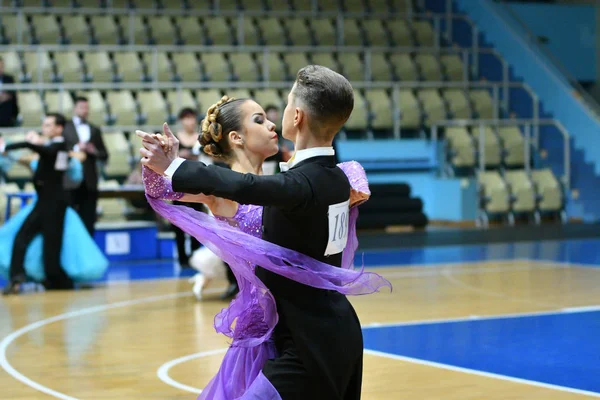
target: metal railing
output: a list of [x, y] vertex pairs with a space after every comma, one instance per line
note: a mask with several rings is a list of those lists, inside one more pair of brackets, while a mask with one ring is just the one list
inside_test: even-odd
[[[564, 144], [563, 149], [563, 176], [560, 178], [567, 192], [570, 188], [571, 180], [571, 161], [570, 134], [566, 129], [559, 121], [552, 119], [515, 119], [511, 120], [456, 120], [442, 121], [438, 122], [432, 126], [432, 141], [436, 146], [439, 139], [440, 129], [451, 127], [462, 127], [470, 129], [473, 135], [477, 137], [478, 147], [476, 163], [479, 171], [485, 171], [485, 128], [490, 127], [496, 129], [503, 127], [523, 127], [524, 149], [524, 164], [527, 175], [531, 177], [531, 164], [530, 153], [532, 145], [535, 150], [539, 150], [539, 138], [540, 126], [555, 126], [562, 136]], [[538, 131], [537, 138], [533, 132]]]
[[[151, 82], [149, 83], [67, 83], [59, 84], [53, 83], [9, 84], [3, 85], [3, 90], [32, 91], [40, 92], [42, 100], [44, 91], [63, 91], [98, 90], [134, 90], [138, 91], [149, 90], [177, 90], [176, 98], [181, 99], [184, 90], [216, 89], [220, 90], [235, 89], [246, 89], [250, 90], [271, 89], [290, 90], [292, 82], [161, 82]], [[392, 109], [392, 126], [394, 138], [402, 138], [402, 106], [400, 102], [400, 91], [431, 88], [438, 89], [486, 89], [491, 91], [495, 119], [500, 119], [501, 109], [504, 103], [502, 85], [488, 82], [368, 82], [352, 82], [353, 87], [358, 90], [365, 89], [382, 89], [390, 92], [390, 105]], [[522, 88], [530, 94], [534, 111], [539, 109], [538, 99], [527, 85], [519, 83], [509, 83], [509, 87]], [[25, 128], [10, 128], [1, 130], [5, 133], [22, 132]], [[71, 110], [61, 108], [56, 111], [68, 114]], [[423, 105], [419, 103], [419, 108], [423, 110]], [[106, 129], [116, 130], [115, 126]]]
[[[151, 63], [146, 63], [149, 79], [158, 82], [159, 61], [158, 56], [162, 53], [194, 53], [255, 54], [262, 70], [262, 79], [266, 81], [270, 80], [269, 72], [270, 68], [269, 59], [274, 54], [286, 54], [293, 53], [318, 54], [322, 53], [357, 54], [364, 66], [365, 80], [372, 80], [372, 55], [414, 54], [447, 55], [457, 55], [461, 59], [463, 67], [463, 81], [468, 81], [477, 78], [480, 74], [479, 70], [474, 69], [475, 63], [471, 61], [479, 58], [479, 54], [490, 54], [497, 58], [503, 67], [503, 90], [507, 91], [508, 83], [508, 66], [495, 50], [483, 49], [476, 55], [472, 50], [466, 49], [426, 47], [388, 47], [376, 46], [372, 47], [356, 46], [296, 46], [292, 48], [285, 46], [198, 46], [188, 45], [184, 46], [164, 45], [153, 46], [143, 45], [130, 45], [126, 46], [110, 45], [95, 46], [77, 45], [68, 46], [52, 45], [15, 45], [11, 46], [0, 46], [0, 53], [16, 52], [21, 53], [37, 53], [37, 65], [29, 65], [19, 59], [20, 63], [28, 70], [38, 71], [38, 75], [29, 79], [43, 82], [43, 72], [49, 68], [54, 69], [52, 65], [56, 64], [62, 53], [72, 52], [91, 53], [103, 52], [114, 53], [152, 53]], [[54, 61], [46, 65], [47, 52], [52, 52]]]

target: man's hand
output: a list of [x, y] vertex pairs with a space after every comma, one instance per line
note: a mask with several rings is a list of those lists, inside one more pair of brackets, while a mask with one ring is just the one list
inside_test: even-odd
[[142, 155], [141, 163], [158, 173], [162, 175], [170, 165], [178, 156], [179, 141], [173, 134], [166, 123], [163, 126], [164, 135], [160, 140], [156, 135], [147, 133], [142, 131], [136, 131], [136, 135], [142, 139], [143, 146], [140, 150], [140, 154]]

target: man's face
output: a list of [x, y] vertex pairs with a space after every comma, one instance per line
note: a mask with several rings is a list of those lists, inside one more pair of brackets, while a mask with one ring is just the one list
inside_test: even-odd
[[85, 121], [87, 121], [89, 113], [89, 103], [85, 101], [78, 101], [75, 105], [74, 110], [74, 114], [81, 119]]
[[44, 137], [50, 138], [60, 136], [62, 133], [62, 127], [56, 124], [55, 118], [51, 116], [49, 116], [44, 118], [44, 120], [42, 124], [42, 133]]
[[280, 115], [279, 110], [271, 108], [266, 114], [267, 115], [267, 119], [276, 124], [279, 124], [280, 122]]
[[282, 136], [287, 139], [295, 143], [295, 141], [297, 134], [297, 130], [294, 125], [294, 121], [296, 112], [295, 97], [293, 93], [294, 92], [295, 84], [288, 96], [286, 108], [284, 109], [282, 121]]

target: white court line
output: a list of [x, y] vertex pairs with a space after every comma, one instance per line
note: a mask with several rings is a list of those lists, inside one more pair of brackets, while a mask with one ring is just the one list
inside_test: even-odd
[[[108, 310], [116, 308], [140, 304], [172, 298], [176, 298], [189, 296], [192, 294], [185, 292], [144, 298], [90, 307], [62, 314], [49, 318], [41, 320], [25, 326], [3, 338], [0, 344], [0, 367], [6, 371], [9, 375], [30, 387], [53, 397], [65, 400], [78, 400], [78, 399], [59, 392], [42, 385], [25, 376], [11, 366], [7, 358], [7, 350], [11, 343], [20, 337], [27, 333], [52, 323], [80, 316]], [[556, 310], [551, 312], [511, 314], [481, 317], [474, 316], [463, 318], [414, 321], [406, 321], [398, 323], [374, 324], [363, 326], [366, 329], [377, 327], [411, 325], [444, 322], [454, 322], [479, 319], [505, 318], [556, 314]], [[516, 261], [538, 261], [540, 260], [521, 259], [515, 260], [505, 259], [503, 260], [494, 260], [472, 261], [452, 263], [430, 264], [414, 264], [413, 267], [424, 267], [429, 265], [429, 268], [465, 265], [479, 263], [504, 262], [508, 263]], [[557, 265], [561, 264], [565, 266], [577, 266], [576, 264], [564, 263], [556, 263], [552, 261], [546, 261]], [[222, 289], [210, 289], [205, 292], [217, 291]], [[472, 271], [474, 273], [479, 273], [484, 270]], [[584, 312], [582, 311], [564, 311], [567, 312]], [[114, 281], [111, 283], [116, 283], [120, 281]]]
[[600, 393], [593, 392], [545, 383], [519, 378], [486, 372], [434, 362], [403, 356], [365, 349], [364, 353], [371, 355], [428, 366], [475, 375], [502, 380], [534, 386], [560, 391], [585, 395], [593, 397], [600, 398]]
[[[556, 385], [498, 374], [460, 367], [403, 356], [373, 350], [363, 349], [365, 354], [423, 365], [448, 370], [491, 378], [555, 390], [572, 393], [580, 394], [600, 398], [600, 393], [593, 392]], [[159, 379], [168, 385], [191, 393], [200, 394], [202, 389], [182, 384], [169, 376], [169, 371], [173, 366], [198, 358], [224, 353], [228, 349], [219, 349], [211, 351], [197, 353], [181, 357], [170, 361], [162, 365], [157, 372]]]
[[176, 381], [169, 376], [169, 370], [176, 365], [198, 358], [225, 353], [228, 348], [214, 350], [202, 352], [189, 355], [178, 358], [170, 361], [162, 365], [157, 371], [157, 375], [159, 379], [168, 385], [179, 389], [197, 394], [201, 394], [202, 389], [197, 388], [182, 384], [180, 382]]
[[[29, 324], [13, 332], [0, 341], [0, 367], [15, 379], [36, 390], [56, 398], [64, 400], [78, 400], [77, 398], [69, 396], [63, 393], [56, 391], [30, 379], [19, 372], [11, 365], [7, 358], [7, 350], [11, 343], [20, 337], [27, 333], [50, 324], [60, 321], [72, 318], [122, 307], [126, 307], [141, 304], [169, 299], [191, 296], [192, 292], [177, 293], [155, 296], [132, 300], [128, 300], [115, 303], [96, 306], [61, 314]], [[223, 289], [209, 289], [205, 292], [216, 292]]]

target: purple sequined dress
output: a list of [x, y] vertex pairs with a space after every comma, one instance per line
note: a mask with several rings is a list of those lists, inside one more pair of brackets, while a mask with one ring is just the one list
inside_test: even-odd
[[[384, 286], [392, 287], [389, 282], [377, 274], [353, 269], [354, 254], [358, 244], [355, 227], [359, 209], [353, 206], [350, 215], [348, 243], [343, 254], [342, 269], [318, 261], [299, 253], [262, 240], [262, 206], [240, 205], [234, 218], [215, 218], [186, 207], [169, 205], [159, 199], [178, 201], [184, 194], [172, 192], [171, 181], [144, 167], [143, 173], [148, 201], [158, 213], [200, 241], [228, 264], [238, 280], [240, 291], [229, 306], [216, 315], [214, 323], [216, 331], [230, 337], [232, 341], [218, 372], [202, 392], [198, 399], [233, 400], [281, 400], [280, 396], [261, 371], [266, 361], [276, 356], [275, 346], [269, 339], [278, 319], [275, 300], [261, 280], [256, 277], [254, 270], [256, 265], [309, 286], [336, 291], [348, 295], [371, 294]], [[349, 178], [352, 188], [360, 192], [370, 194], [364, 170], [356, 161], [339, 164]]]

